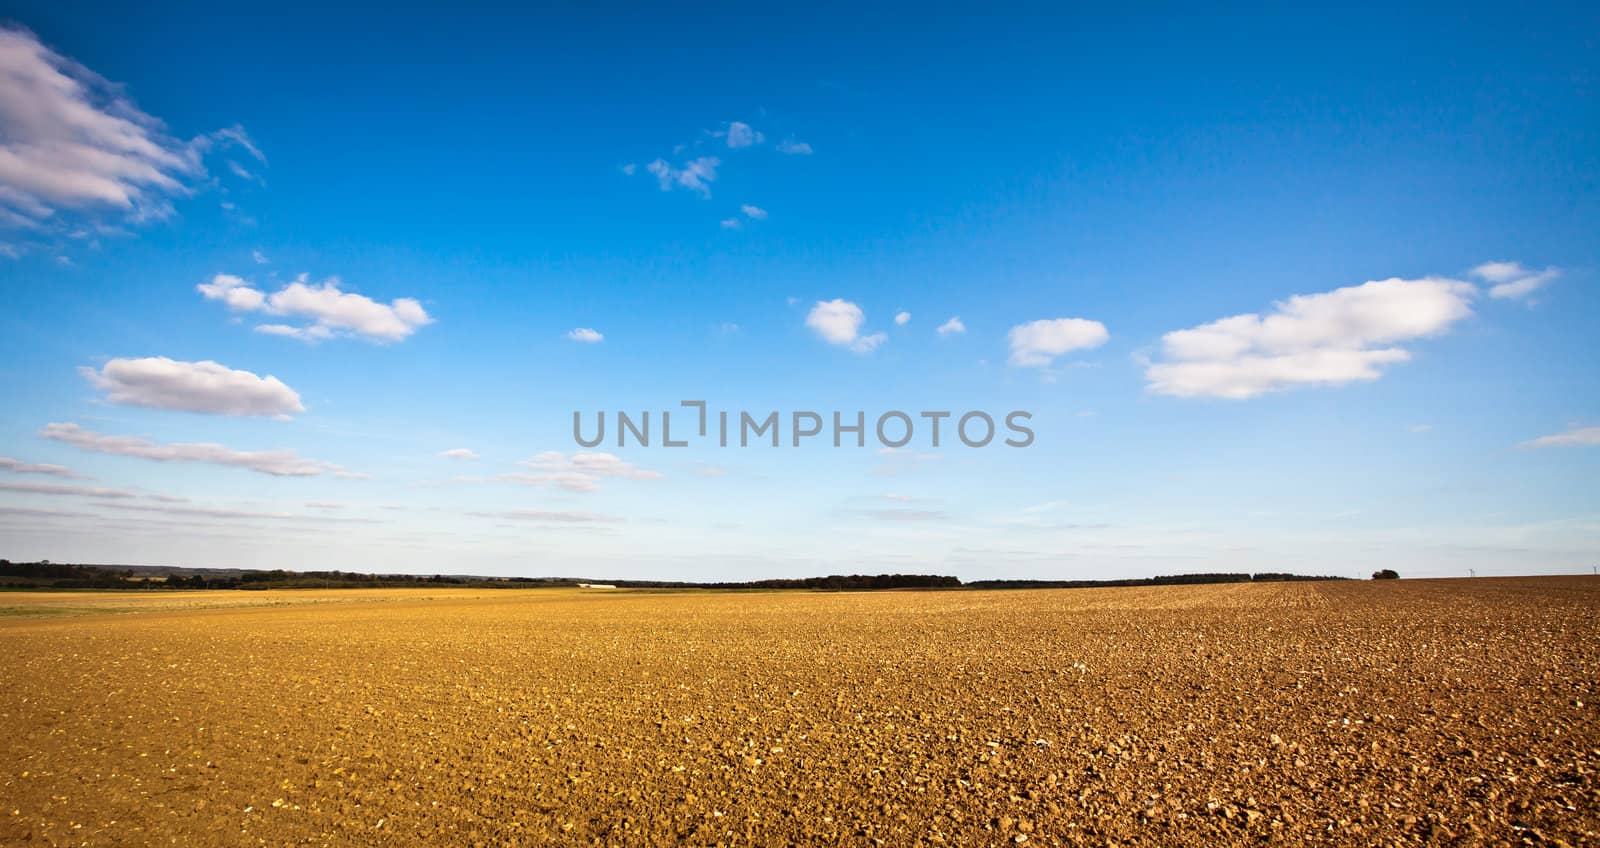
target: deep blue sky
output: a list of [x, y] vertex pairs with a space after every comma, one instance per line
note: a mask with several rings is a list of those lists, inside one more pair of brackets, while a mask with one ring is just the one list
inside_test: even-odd
[[[0, 212], [33, 199], [24, 221], [1, 229], [0, 457], [72, 471], [1, 470], [0, 557], [206, 565], [702, 578], [899, 569], [988, 576], [1124, 576], [1208, 569], [1441, 574], [1585, 570], [1600, 560], [1599, 355], [1600, 114], [1595, 99], [1599, 13], [1582, 6], [1236, 10], [1222, 13], [983, 8], [983, 14], [814, 7], [785, 15], [575, 6], [514, 14], [305, 6], [252, 15], [170, 4], [159, 9], [11, 2], [0, 17], [72, 79], [104, 78], [82, 101], [107, 115], [136, 108], [159, 145], [195, 158], [168, 189], [136, 184], [160, 216], [56, 194], [0, 167]], [[658, 410], [698, 396], [725, 410], [1029, 409], [1039, 438], [1029, 449], [776, 450], [601, 448], [616, 460], [574, 460], [571, 410]], [[412, 297], [431, 320], [392, 338], [333, 324], [309, 340], [256, 332], [258, 326], [317, 327], [316, 313], [279, 306], [235, 310], [196, 291], [222, 273], [268, 298], [299, 277], [386, 305]], [[214, 462], [159, 461], [43, 435], [50, 423], [162, 445], [208, 443], [243, 452], [282, 449], [365, 476], [276, 475]], [[1257, 348], [1187, 361], [1166, 335], [1238, 315], [1271, 315], [1295, 295], [1314, 296], [1292, 327], [1244, 332]], [[228, 414], [191, 368], [204, 361], [284, 383], [304, 407], [283, 416]], [[46, 95], [23, 89], [0, 106], [3, 143], [52, 169], [73, 137], [32, 127]], [[1098, 322], [1108, 335], [1030, 360], [1010, 343], [1012, 329], [1059, 318]], [[105, 375], [160, 357], [188, 401], [120, 401]], [[837, 299], [860, 311], [856, 350], [807, 316]], [[649, 163], [679, 171], [700, 157], [717, 157], [714, 182], [663, 190]], [[734, 122], [763, 134], [760, 143], [730, 147]], [[1386, 358], [1355, 376], [1343, 356]], [[578, 327], [604, 335], [596, 344], [567, 338]], [[965, 332], [934, 331], [958, 315]]]

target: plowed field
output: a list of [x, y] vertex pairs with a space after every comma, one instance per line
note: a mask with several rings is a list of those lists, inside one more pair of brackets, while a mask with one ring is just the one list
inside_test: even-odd
[[1600, 681], [1600, 579], [1573, 577], [980, 592], [764, 593], [389, 590], [0, 594], [0, 845], [866, 845], [1593, 844], [1600, 841]]

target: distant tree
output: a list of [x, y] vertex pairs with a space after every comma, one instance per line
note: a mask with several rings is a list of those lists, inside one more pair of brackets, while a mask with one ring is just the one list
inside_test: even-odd
[[1376, 580], [1393, 579], [1398, 579], [1399, 575], [1394, 569], [1383, 569], [1373, 573], [1372, 579]]

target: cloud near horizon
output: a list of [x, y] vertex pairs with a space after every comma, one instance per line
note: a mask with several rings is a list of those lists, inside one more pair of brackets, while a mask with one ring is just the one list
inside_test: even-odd
[[8, 456], [0, 456], [0, 471], [15, 473], [48, 475], [68, 479], [93, 479], [86, 475], [80, 474], [64, 466], [53, 464], [27, 463]]
[[41, 437], [66, 443], [85, 451], [140, 458], [159, 462], [200, 463], [241, 468], [273, 476], [290, 477], [318, 476], [326, 473], [345, 478], [359, 478], [365, 476], [346, 471], [336, 464], [301, 457], [287, 449], [260, 451], [236, 451], [214, 443], [183, 443], [161, 444], [140, 437], [103, 435], [83, 428], [74, 423], [50, 423], [38, 433]]
[[1249, 312], [1163, 335], [1160, 360], [1148, 363], [1145, 373], [1148, 391], [1171, 396], [1246, 399], [1269, 393], [1309, 386], [1335, 386], [1379, 379], [1387, 366], [1408, 361], [1412, 353], [1396, 344], [1439, 336], [1473, 314], [1471, 303], [1477, 291], [1473, 284], [1446, 278], [1432, 277], [1420, 279], [1389, 278], [1317, 294], [1295, 295], [1277, 303], [1267, 316]]
[[513, 472], [496, 476], [495, 480], [533, 486], [553, 486], [572, 492], [590, 492], [599, 491], [601, 478], [614, 478], [636, 480], [661, 480], [665, 475], [657, 471], [641, 468], [612, 454], [604, 452], [576, 452], [569, 455], [558, 451], [545, 451], [516, 464], [529, 468], [529, 472]]

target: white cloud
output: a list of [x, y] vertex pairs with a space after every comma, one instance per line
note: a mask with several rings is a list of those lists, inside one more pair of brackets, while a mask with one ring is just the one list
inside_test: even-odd
[[1105, 343], [1110, 337], [1104, 325], [1097, 321], [1079, 318], [1060, 318], [1039, 320], [1013, 327], [1009, 332], [1011, 364], [1024, 367], [1041, 367], [1050, 365], [1055, 358], [1072, 351], [1095, 348]]
[[434, 321], [415, 298], [397, 298], [386, 305], [358, 293], [342, 291], [338, 277], [331, 277], [320, 283], [311, 283], [305, 273], [269, 296], [235, 275], [217, 274], [211, 282], [198, 285], [197, 290], [208, 299], [222, 301], [234, 312], [260, 311], [271, 315], [306, 320], [307, 324], [293, 325], [280, 323], [257, 325], [256, 332], [316, 341], [351, 333], [374, 341], [401, 341], [421, 327]]
[[720, 221], [720, 225], [723, 229], [734, 230], [738, 230], [742, 229], [742, 224], [741, 220], [735, 217], [730, 217]]
[[765, 137], [762, 133], [753, 129], [750, 125], [737, 121], [732, 121], [729, 125], [726, 135], [727, 146], [732, 149], [744, 148], [762, 143]]
[[259, 249], [254, 249], [252, 252], [252, 260], [257, 264], [268, 264], [271, 262], [266, 255]]
[[637, 163], [627, 163], [621, 167], [621, 170], [624, 175], [631, 176], [637, 172]]
[[214, 361], [186, 362], [163, 357], [136, 359], [112, 359], [98, 371], [91, 367], [80, 367], [79, 372], [97, 388], [105, 391], [110, 402], [123, 405], [234, 416], [286, 416], [305, 411], [298, 393], [273, 376], [262, 377], [248, 371], [231, 369]]
[[681, 168], [674, 168], [664, 160], [657, 159], [649, 163], [646, 168], [652, 175], [656, 176], [663, 191], [669, 191], [676, 187], [686, 188], [699, 194], [703, 197], [710, 197], [710, 184], [716, 180], [716, 171], [721, 163], [717, 157], [706, 156], [687, 161]]
[[1526, 275], [1527, 271], [1518, 262], [1486, 262], [1472, 269], [1471, 274], [1488, 282], [1497, 284], [1509, 282]]
[[1491, 284], [1489, 291], [1490, 296], [1497, 299], [1523, 299], [1560, 276], [1560, 269], [1549, 267], [1541, 271], [1533, 271], [1516, 262], [1487, 262], [1472, 269], [1471, 274]]
[[534, 486], [552, 485], [573, 492], [590, 492], [600, 490], [600, 478], [614, 478], [636, 480], [648, 480], [661, 479], [664, 475], [660, 472], [641, 468], [612, 454], [603, 452], [577, 452], [569, 455], [556, 451], [547, 451], [516, 464], [529, 468], [531, 472], [517, 472], [499, 475], [494, 479]]
[[888, 340], [886, 334], [880, 332], [869, 335], [860, 335], [860, 329], [865, 319], [864, 313], [857, 304], [841, 299], [818, 301], [808, 314], [804, 323], [827, 343], [849, 347], [860, 354], [870, 352]]
[[778, 144], [777, 149], [780, 153], [791, 155], [811, 155], [813, 150], [810, 144], [791, 139], [787, 139]]
[[854, 303], [840, 299], [829, 301], [818, 301], [806, 318], [806, 324], [823, 339], [831, 344], [848, 345], [857, 338], [860, 326], [864, 321], [864, 312]]
[[565, 336], [567, 339], [588, 344], [600, 343], [604, 338], [603, 334], [591, 328], [580, 327], [569, 331]]
[[901, 311], [894, 316], [894, 323], [898, 326], [905, 326], [911, 319], [911, 314], [905, 311]]
[[1293, 296], [1276, 304], [1273, 312], [1264, 317], [1253, 313], [1233, 316], [1192, 328], [1167, 333], [1162, 340], [1163, 361], [1148, 363], [1145, 376], [1152, 392], [1184, 397], [1205, 396], [1241, 399], [1308, 385], [1332, 386], [1380, 378], [1385, 366], [1410, 360], [1410, 352], [1393, 344], [1439, 335], [1472, 314], [1470, 303], [1477, 291], [1471, 284], [1444, 278], [1409, 280], [1391, 278], [1323, 293]]
[[235, 451], [218, 444], [202, 443], [159, 444], [139, 437], [101, 435], [71, 423], [50, 423], [38, 434], [42, 437], [64, 442], [85, 451], [141, 458], [162, 462], [203, 463], [242, 468], [275, 476], [315, 476], [331, 472], [337, 477], [360, 477], [331, 463], [301, 457], [290, 450], [255, 451], [247, 452]]
[[197, 285], [196, 289], [208, 300], [221, 300], [231, 311], [253, 311], [261, 308], [265, 302], [265, 295], [260, 291], [251, 287], [247, 281], [237, 276], [219, 273], [213, 277], [211, 282]]
[[10, 457], [0, 456], [0, 470], [15, 473], [38, 474], [47, 475], [71, 479], [90, 479], [85, 476], [72, 471], [66, 467], [61, 465], [28, 463]]
[[332, 338], [334, 334], [329, 328], [318, 326], [300, 327], [282, 324], [264, 324], [255, 326], [254, 331], [262, 334], [293, 338], [307, 342], [314, 342]]
[[966, 326], [958, 316], [953, 316], [946, 322], [938, 327], [936, 331], [939, 335], [944, 336], [954, 334], [962, 334], [966, 332]]
[[1519, 446], [1529, 448], [1595, 446], [1600, 445], [1600, 427], [1572, 428], [1564, 432], [1544, 436], [1524, 442]]
[[741, 212], [750, 219], [757, 220], [764, 220], [768, 218], [768, 213], [764, 208], [749, 204], [743, 204], [740, 208]]
[[399, 298], [386, 305], [359, 294], [341, 291], [338, 278], [330, 278], [320, 284], [308, 285], [303, 274], [300, 279], [268, 297], [267, 309], [271, 314], [310, 319], [315, 326], [334, 331], [347, 331], [372, 339], [391, 341], [401, 340], [432, 321], [417, 299]]
[[479, 459], [479, 454], [472, 450], [467, 448], [458, 448], [441, 451], [438, 456], [455, 460], [470, 461]]

